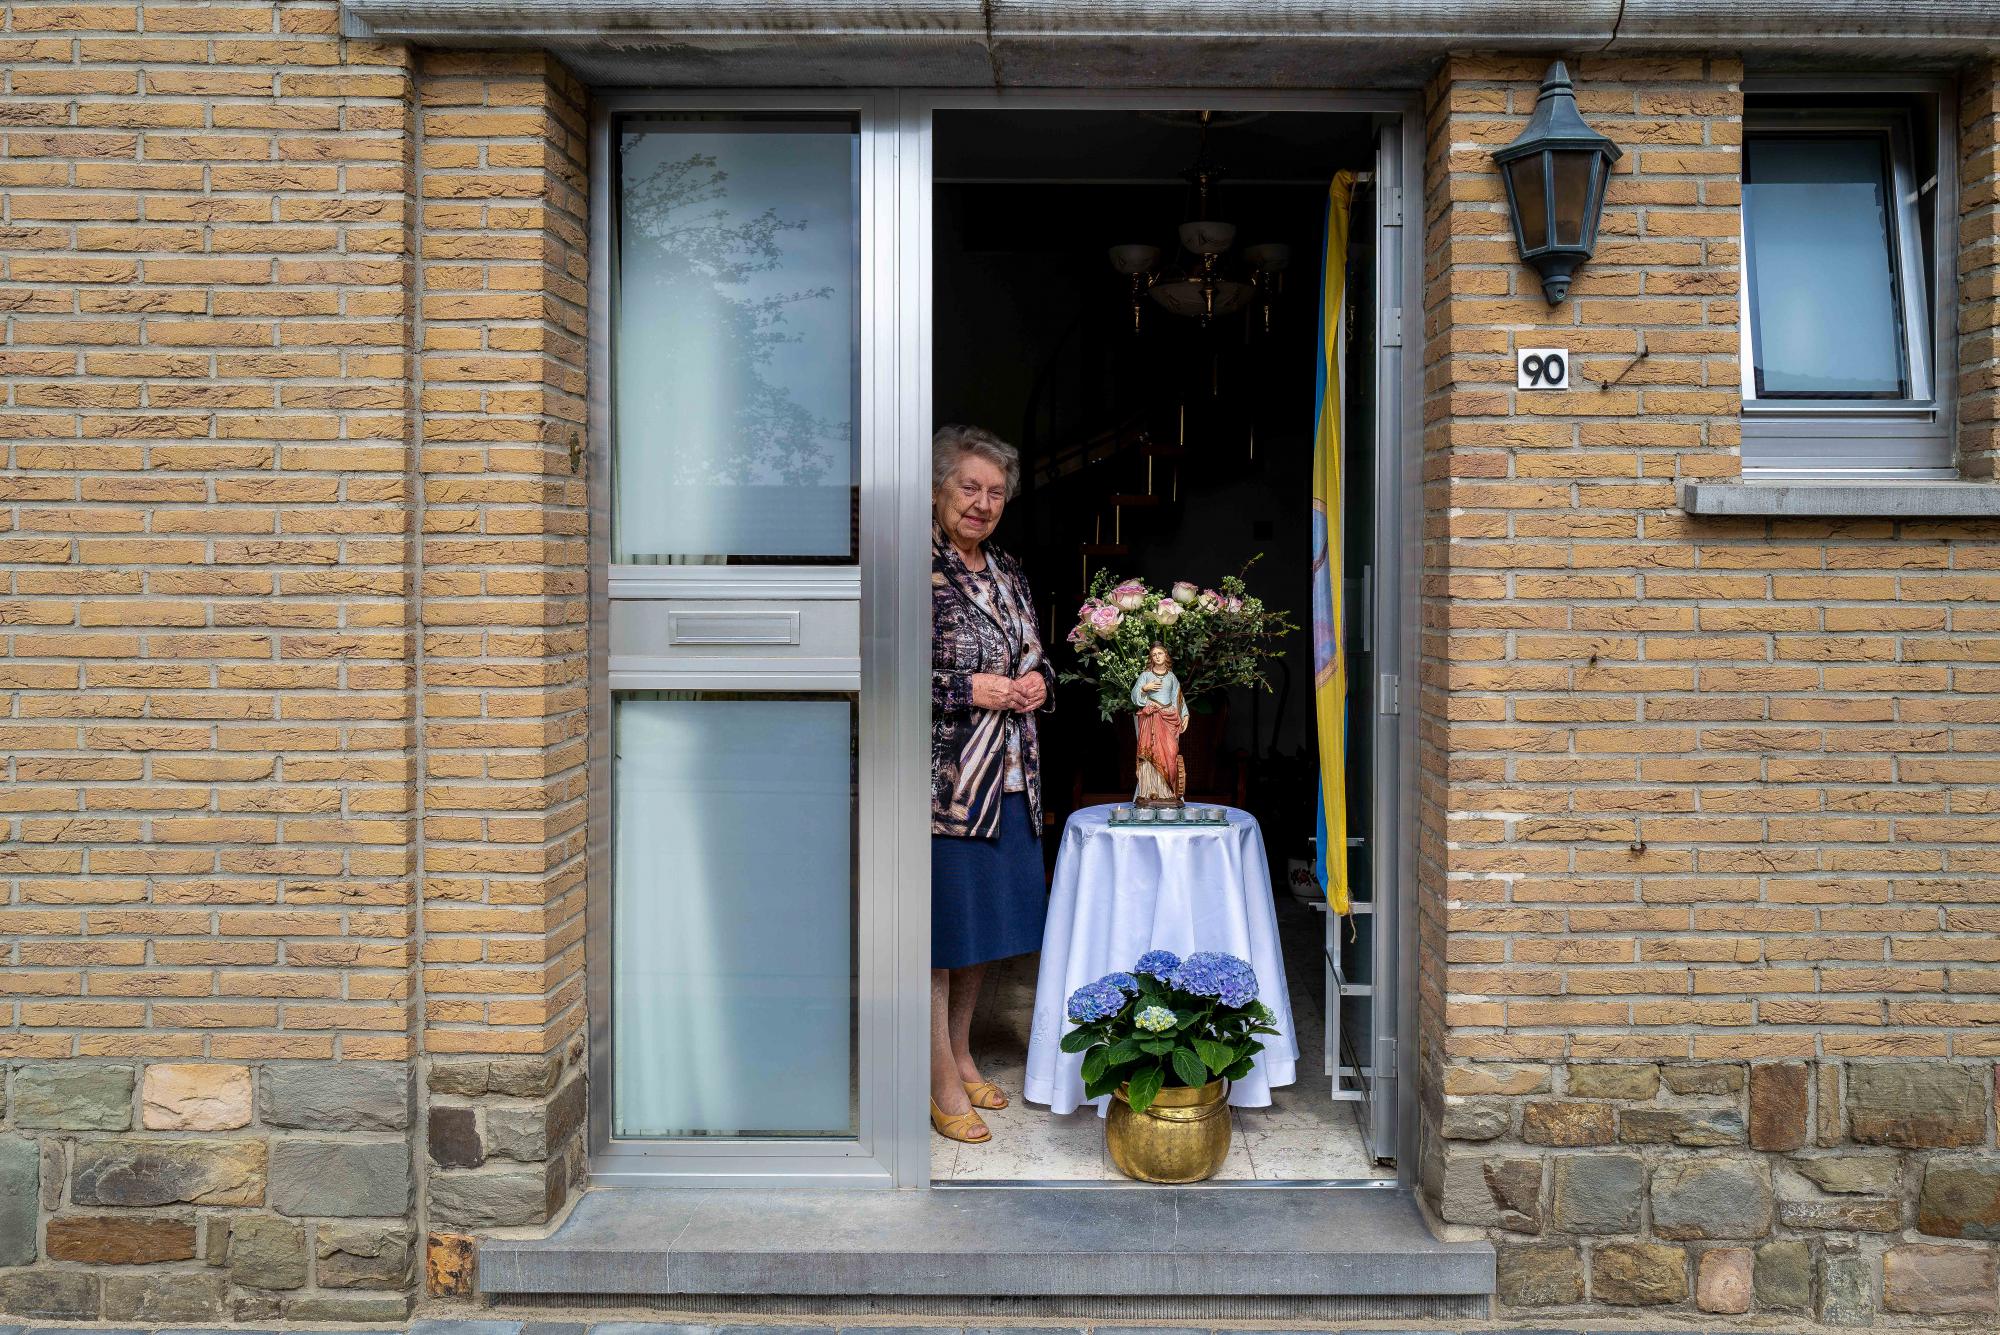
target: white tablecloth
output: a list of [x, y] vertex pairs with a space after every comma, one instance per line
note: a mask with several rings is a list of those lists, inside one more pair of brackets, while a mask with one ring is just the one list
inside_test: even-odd
[[[1083, 1105], [1082, 1054], [1062, 1054], [1059, 1039], [1071, 1027], [1065, 1015], [1067, 997], [1078, 987], [1114, 971], [1128, 970], [1147, 950], [1162, 949], [1184, 956], [1199, 950], [1227, 952], [1249, 961], [1258, 976], [1260, 998], [1274, 1013], [1279, 1034], [1266, 1037], [1251, 1074], [1231, 1086], [1229, 1103], [1243, 1107], [1268, 1107], [1272, 1088], [1293, 1083], [1298, 1055], [1265, 850], [1257, 821], [1245, 811], [1227, 807], [1228, 827], [1155, 828], [1108, 825], [1108, 804], [1078, 810], [1068, 819], [1056, 866], [1041, 956], [1024, 1087], [1025, 1098], [1065, 1114]], [[1108, 1097], [1095, 1100], [1102, 1116]]]

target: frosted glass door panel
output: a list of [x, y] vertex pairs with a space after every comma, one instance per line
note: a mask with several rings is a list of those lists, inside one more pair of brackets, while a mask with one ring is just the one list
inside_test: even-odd
[[627, 119], [618, 132], [618, 282], [612, 346], [614, 397], [614, 562], [852, 561], [858, 463], [859, 135], [853, 118], [762, 120], [687, 116]]
[[1900, 398], [1908, 395], [1909, 380], [1889, 207], [1889, 165], [1882, 135], [1851, 136], [1753, 136], [1745, 146], [1744, 211], [1756, 394], [1761, 398]]
[[854, 1064], [855, 739], [850, 698], [676, 695], [621, 695], [614, 718], [613, 1136], [630, 1138], [851, 1136], [856, 1134]]

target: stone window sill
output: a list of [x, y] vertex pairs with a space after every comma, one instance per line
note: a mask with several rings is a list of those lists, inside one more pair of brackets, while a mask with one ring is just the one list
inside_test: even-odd
[[1850, 482], [1766, 482], [1731, 480], [1723, 481], [1684, 481], [1679, 484], [1679, 504], [1684, 511], [1695, 515], [1747, 517], [1860, 517], [1894, 519], [2000, 517], [2000, 484], [1952, 480], [1920, 481], [1871, 480]]

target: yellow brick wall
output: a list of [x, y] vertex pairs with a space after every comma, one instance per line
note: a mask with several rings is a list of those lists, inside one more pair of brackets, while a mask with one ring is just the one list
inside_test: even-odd
[[423, 706], [426, 745], [424, 890], [426, 1050], [436, 1053], [545, 1053], [581, 1031], [588, 601], [587, 515], [581, 466], [584, 413], [586, 219], [584, 91], [548, 58], [430, 53], [423, 60], [422, 348]]
[[[1514, 137], [1533, 105], [1545, 60], [1452, 59], [1430, 89], [1420, 932], [1426, 1193], [1444, 1217], [1502, 1241], [1502, 1297], [1520, 1306], [1667, 1304], [1721, 1311], [1708, 1272], [1779, 1265], [1752, 1241], [1799, 1241], [1822, 1304], [1863, 1279], [1871, 1314], [1887, 1276], [1911, 1260], [1880, 1219], [1904, 1221], [1926, 1160], [1907, 1155], [1909, 1176], [1865, 1223], [1812, 1224], [1792, 1205], [1758, 1238], [1641, 1226], [1577, 1230], [1561, 1220], [1564, 1156], [1630, 1156], [1651, 1179], [1654, 1214], [1687, 1156], [1717, 1156], [1783, 1191], [1790, 1167], [1750, 1152], [1837, 1150], [1865, 1137], [1855, 1061], [1928, 1059], [1957, 1069], [1991, 1109], [2000, 938], [1994, 875], [2000, 868], [2000, 524], [1917, 521], [1696, 519], [1677, 508], [1675, 482], [1738, 473], [1737, 266], [1742, 65], [1729, 58], [1576, 61], [1580, 110], [1627, 151], [1610, 186], [1600, 246], [1563, 305], [1547, 307], [1532, 271], [1517, 263], [1490, 150]], [[1967, 237], [1991, 225], [1991, 83], [1968, 117]], [[1517, 346], [1569, 346], [1577, 385], [1561, 395], [1513, 389]], [[1992, 325], [1984, 242], [1966, 249], [1968, 342]], [[1660, 1285], [1635, 1298], [1635, 1271]]]
[[[587, 601], [582, 480], [569, 467], [584, 415], [584, 91], [542, 56], [432, 55], [340, 38], [334, 3], [281, 4], [0, 5], [0, 444], [0, 887], [0, 1167], [41, 1177], [25, 1267], [17, 1214], [0, 1221], [0, 1311], [42, 1317], [398, 1320], [418, 1279], [417, 1226], [462, 1227], [470, 1216], [437, 1169], [481, 1176], [472, 1198], [543, 1219], [581, 1174], [581, 870]], [[165, 1201], [100, 1187], [92, 1162], [165, 1152]], [[464, 1129], [503, 1107], [515, 1130], [499, 1161], [467, 1166]], [[463, 1120], [434, 1127], [408, 1091], [441, 1058], [491, 1053], [426, 1085]], [[328, 1105], [306, 1068], [353, 1061], [353, 1106]], [[362, 1191], [301, 1200], [301, 1171]], [[520, 1127], [547, 1124], [545, 1153]]]
[[[586, 397], [587, 163], [584, 89], [542, 54], [428, 53], [420, 61], [421, 148], [420, 573], [423, 632], [419, 670], [423, 735], [423, 1025], [430, 1126], [427, 1268], [435, 1294], [463, 1290], [473, 1235], [482, 1227], [543, 1222], [583, 1180], [584, 1006], [583, 956], [589, 615], [587, 510], [582, 463]], [[498, 1095], [546, 1125], [546, 1154], [529, 1164], [503, 1161], [486, 1127]], [[503, 1182], [511, 1204], [491, 1207]]]
[[410, 487], [411, 105], [407, 52], [337, 41], [334, 4], [279, 5], [8, 5], [0, 58], [7, 79], [1, 244], [7, 470], [0, 480], [5, 786], [7, 1057], [407, 1058], [413, 860]]

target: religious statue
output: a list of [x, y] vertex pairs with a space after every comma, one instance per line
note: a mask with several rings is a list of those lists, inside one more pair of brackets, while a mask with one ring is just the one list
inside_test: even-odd
[[1156, 642], [1150, 648], [1146, 668], [1137, 676], [1132, 693], [1137, 733], [1137, 784], [1134, 800], [1137, 806], [1178, 808], [1183, 805], [1186, 783], [1185, 765], [1180, 756], [1180, 736], [1188, 726], [1189, 711], [1165, 645]]

